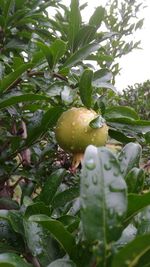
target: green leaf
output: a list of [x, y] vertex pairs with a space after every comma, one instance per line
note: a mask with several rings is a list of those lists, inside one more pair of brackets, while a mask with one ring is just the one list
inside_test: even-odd
[[0, 209], [14, 210], [12, 209], [18, 210], [19, 208], [19, 207], [18, 203], [10, 198], [4, 197], [0, 197]]
[[49, 109], [43, 116], [41, 122], [33, 128], [32, 129], [28, 134], [28, 136], [24, 144], [23, 143], [23, 147], [27, 147], [29, 146], [43, 135], [48, 129], [53, 127], [56, 123], [58, 119], [62, 112], [62, 109], [58, 107], [56, 107]]
[[113, 257], [112, 267], [132, 267], [137, 266], [137, 264], [140, 259], [150, 248], [150, 235], [143, 235], [137, 237], [123, 248]]
[[58, 218], [58, 219], [62, 224], [63, 222], [63, 224], [69, 232], [72, 232], [77, 229], [78, 225], [79, 227], [80, 220], [79, 218], [74, 216], [69, 215], [65, 215]]
[[125, 221], [126, 222], [127, 222], [133, 218], [139, 211], [149, 205], [150, 205], [150, 192], [146, 193], [142, 195], [134, 194], [133, 193], [128, 195], [128, 206], [127, 215]]
[[145, 174], [143, 169], [135, 168], [131, 169], [131, 170], [126, 177], [126, 181], [128, 188], [128, 192], [131, 193], [140, 193], [142, 191], [144, 184], [144, 182]]
[[70, 67], [74, 66], [75, 65], [84, 59], [86, 59], [91, 53], [96, 51], [100, 48], [100, 44], [96, 43], [91, 43], [93, 44], [89, 44], [83, 47], [76, 52], [70, 57], [69, 57], [65, 63], [64, 62], [63, 68]]
[[65, 206], [67, 203], [73, 200], [78, 197], [79, 197], [79, 188], [77, 187], [72, 187], [74, 188], [70, 188], [59, 193], [55, 196], [52, 202], [52, 204], [53, 208], [57, 208]]
[[50, 216], [51, 215], [50, 208], [46, 206], [43, 202], [37, 202], [32, 204], [28, 206], [27, 206], [24, 216], [26, 217], [24, 218], [29, 218], [31, 215], [44, 214], [48, 216]]
[[50, 69], [52, 69], [54, 63], [53, 58], [52, 52], [50, 48], [51, 47], [49, 47], [45, 44], [41, 42], [37, 42], [38, 47], [41, 49], [48, 63]]
[[110, 124], [112, 128], [113, 127], [124, 132], [125, 134], [127, 131], [128, 135], [130, 133], [134, 136], [136, 134], [145, 134], [150, 131], [150, 122], [145, 120], [135, 120], [127, 118], [110, 118], [109, 121], [109, 126]]
[[79, 6], [79, 1], [77, 0], [71, 0], [70, 10], [69, 15], [69, 27], [68, 34], [69, 46], [71, 50], [72, 53], [74, 51], [74, 47], [75, 39], [79, 31], [81, 24], [81, 16]]
[[116, 240], [118, 241], [114, 243], [114, 246], [117, 251], [119, 248], [119, 250], [133, 240], [134, 240], [137, 234], [137, 229], [133, 224], [129, 224], [123, 231], [121, 236], [119, 240]]
[[112, 74], [109, 70], [108, 72], [108, 69], [101, 69], [95, 72], [94, 73], [92, 84], [93, 86], [97, 87], [101, 87], [102, 82], [103, 83], [110, 82], [112, 78]]
[[15, 81], [20, 78], [21, 75], [26, 71], [32, 67], [32, 64], [28, 63], [30, 64], [24, 64], [16, 69], [14, 72], [12, 72], [6, 76], [4, 78], [0, 83], [0, 93], [8, 89], [9, 89], [10, 85], [11, 87]]
[[55, 261], [48, 265], [47, 267], [76, 267], [75, 263], [69, 260], [61, 259], [59, 259]]
[[44, 202], [46, 205], [50, 205], [56, 193], [59, 186], [62, 181], [63, 178], [65, 174], [66, 173], [64, 169], [60, 169], [55, 171], [54, 171], [46, 181], [44, 184], [44, 188], [43, 186], [42, 191], [39, 197], [39, 200]]
[[92, 120], [89, 125], [91, 128], [96, 129], [103, 127], [103, 126], [105, 123], [106, 122], [104, 118], [100, 115], [99, 116]]
[[135, 110], [130, 107], [120, 106], [118, 106], [114, 107], [116, 106], [108, 108], [107, 108], [105, 112], [105, 117], [109, 122], [109, 119], [114, 118], [114, 119], [117, 118], [128, 118], [134, 120], [138, 120], [139, 118], [139, 117]]
[[16, 254], [12, 253], [1, 253], [0, 256], [0, 267], [29, 267], [33, 266], [27, 263], [20, 257]]
[[69, 255], [72, 259], [76, 257], [76, 245], [74, 237], [67, 231], [61, 222], [54, 220], [50, 219], [48, 216], [40, 215], [34, 215], [29, 218], [30, 223], [31, 222], [36, 222], [41, 225], [42, 225], [43, 228], [47, 229], [60, 244]]
[[83, 73], [80, 79], [79, 86], [79, 90], [81, 99], [83, 104], [88, 108], [90, 108], [92, 103], [92, 86], [91, 84], [93, 75], [93, 71], [88, 69], [86, 69]]
[[150, 234], [150, 205], [145, 208], [143, 209], [142, 210], [138, 215], [137, 213], [136, 220], [136, 224], [138, 231], [138, 235], [146, 234]]
[[[115, 86], [114, 87], [111, 83], [105, 82], [99, 82], [96, 87], [96, 84], [95, 87], [102, 88], [110, 89], [117, 94], [118, 94], [118, 92]], [[94, 83], [91, 84], [94, 86]]]
[[104, 20], [105, 12], [105, 8], [104, 8], [101, 6], [100, 6], [96, 8], [92, 16], [90, 17], [89, 24], [96, 27], [98, 29], [101, 25], [102, 21]]
[[83, 28], [80, 28], [79, 32], [78, 32], [74, 42], [74, 50], [77, 50], [77, 48], [80, 48], [86, 45], [87, 44], [89, 44], [94, 38], [95, 33], [96, 31], [95, 27], [89, 25], [85, 25], [83, 26], [81, 27]]
[[50, 47], [50, 50], [52, 54], [53, 58], [53, 65], [57, 65], [56, 64], [65, 53], [66, 52], [67, 44], [63, 41], [59, 39], [57, 39], [57, 41], [56, 39]]
[[139, 163], [141, 155], [142, 150], [140, 145], [135, 143], [128, 143], [122, 150], [118, 156], [118, 158], [120, 165], [121, 172], [124, 178], [125, 178], [128, 173], [132, 168], [140, 166], [139, 165]]
[[0, 101], [0, 109], [4, 108], [17, 104], [21, 102], [25, 102], [34, 101], [41, 100], [50, 101], [50, 98], [46, 96], [42, 95], [34, 94], [22, 94], [24, 95], [14, 96], [10, 97], [4, 100]]
[[106, 244], [113, 240], [117, 239], [121, 236], [122, 221], [125, 215], [127, 207], [126, 184], [121, 174], [118, 161], [113, 153], [106, 148], [97, 148], [91, 145], [86, 148], [83, 162], [83, 166], [81, 176], [81, 187], [80, 191], [81, 201], [81, 216], [82, 224], [85, 236], [89, 243], [99, 239], [101, 243], [104, 250], [106, 249]]
[[113, 129], [109, 128], [109, 136], [114, 139], [118, 141], [123, 143], [127, 143], [136, 141], [136, 138], [129, 136], [128, 136], [123, 133]]

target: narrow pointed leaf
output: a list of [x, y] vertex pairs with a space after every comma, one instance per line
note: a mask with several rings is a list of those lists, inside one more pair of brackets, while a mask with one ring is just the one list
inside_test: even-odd
[[63, 178], [65, 174], [66, 173], [64, 169], [60, 169], [58, 170], [57, 170], [50, 175], [50, 176], [46, 181], [43, 188], [41, 193], [39, 197], [39, 200], [44, 202], [46, 205], [50, 205], [56, 193], [59, 186], [62, 181]]
[[71, 57], [67, 59], [67, 60], [63, 66], [63, 68], [67, 67], [71, 67], [75, 65], [79, 62], [82, 61], [82, 60], [87, 58], [91, 53], [96, 51], [100, 48], [100, 44], [96, 43], [91, 43], [93, 44], [89, 44], [83, 47], [72, 55]]
[[45, 44], [41, 42], [37, 42], [38, 47], [41, 49], [48, 63], [50, 69], [52, 69], [54, 63], [53, 58], [53, 57], [50, 47], [49, 47]]
[[100, 115], [99, 116], [92, 120], [89, 125], [90, 125], [91, 128], [96, 129], [101, 128], [105, 123], [106, 122], [104, 118]]
[[84, 71], [80, 79], [79, 86], [79, 90], [81, 99], [83, 104], [88, 108], [90, 108], [92, 103], [92, 87], [91, 82], [92, 84], [93, 71], [88, 69]]
[[75, 263], [69, 260], [61, 259], [59, 259], [55, 261], [48, 265], [47, 267], [76, 267]]
[[48, 217], [49, 216], [39, 215], [34, 215], [29, 218], [29, 221], [33, 222], [37, 222], [38, 224], [42, 225], [43, 228], [47, 229], [60, 244], [68, 254], [69, 254], [70, 258], [74, 258], [76, 247], [75, 239], [74, 238], [65, 228], [62, 223], [56, 220], [53, 220]]
[[54, 41], [50, 48], [51, 54], [52, 52], [53, 60], [53, 64], [56, 65], [56, 64], [65, 53], [66, 52], [66, 48], [67, 44], [63, 41], [59, 39], [58, 39]]
[[143, 169], [140, 169], [135, 167], [132, 169], [131, 170], [126, 177], [126, 181], [128, 188], [128, 193], [138, 193], [142, 192], [143, 186], [144, 186], [144, 182], [145, 174]]
[[128, 195], [128, 206], [127, 215], [125, 221], [126, 222], [127, 222], [133, 218], [140, 210], [148, 206], [149, 204], [150, 206], [150, 192], [146, 193], [142, 195], [134, 194], [133, 193]]
[[105, 13], [105, 8], [102, 7], [102, 6], [98, 6], [100, 7], [97, 7], [90, 19], [89, 21], [89, 25], [96, 26], [94, 27], [99, 28], [101, 24], [104, 19]]
[[68, 33], [69, 45], [72, 52], [74, 51], [74, 47], [75, 39], [77, 35], [80, 28], [81, 22], [81, 17], [79, 5], [79, 1], [77, 0], [71, 0], [70, 10], [69, 17], [69, 29]]
[[74, 46], [75, 51], [78, 48], [80, 48], [88, 44], [93, 40], [94, 40], [94, 36], [96, 31], [95, 27], [88, 25], [86, 25], [82, 27], [79, 31], [75, 39]]
[[1, 253], [0, 256], [0, 267], [29, 267], [33, 266], [31, 265], [23, 260], [23, 259], [16, 254], [12, 253]]
[[4, 78], [0, 83], [0, 93], [8, 89], [16, 80], [20, 78], [20, 76], [30, 68], [32, 67], [32, 64], [23, 64], [23, 65], [19, 67], [13, 72], [12, 72], [6, 76]]
[[105, 148], [97, 148], [91, 145], [85, 150], [85, 153], [81, 177], [81, 206], [82, 208], [81, 213], [81, 217], [84, 233], [88, 241], [100, 240], [103, 246], [105, 247], [106, 243], [119, 238], [121, 233], [121, 222], [125, 215], [127, 207], [126, 186], [125, 182], [121, 174], [118, 161], [111, 151]]
[[120, 166], [121, 172], [124, 178], [125, 177], [131, 169], [135, 167], [139, 167], [139, 162], [141, 155], [141, 146], [139, 144], [133, 143], [128, 143], [122, 150], [119, 155], [118, 157], [119, 163], [120, 161]]
[[12, 105], [18, 104], [18, 103], [22, 102], [35, 101], [40, 100], [44, 100], [48, 101], [51, 99], [47, 97], [47, 96], [35, 94], [23, 94], [25, 95], [13, 96], [8, 98], [4, 100], [0, 101], [0, 109], [11, 106]]
[[135, 110], [130, 107], [119, 106], [115, 107], [116, 106], [108, 108], [107, 108], [105, 112], [105, 117], [109, 122], [109, 119], [114, 118], [114, 119], [117, 118], [128, 118], [134, 120], [138, 120], [139, 118], [139, 117]]
[[72, 201], [77, 198], [79, 197], [79, 187], [74, 187], [67, 189], [57, 194], [56, 195], [53, 200], [52, 203], [53, 208], [57, 208], [65, 206], [68, 202]]
[[27, 138], [24, 144], [23, 143], [23, 147], [27, 147], [29, 146], [39, 138], [50, 128], [54, 127], [58, 119], [62, 112], [62, 109], [58, 107], [56, 107], [49, 109], [43, 116], [43, 117], [40, 123], [33, 128], [29, 133]]
[[132, 267], [137, 266], [137, 264], [140, 259], [150, 248], [150, 235], [143, 235], [137, 237], [122, 249], [114, 256], [112, 264], [112, 267]]

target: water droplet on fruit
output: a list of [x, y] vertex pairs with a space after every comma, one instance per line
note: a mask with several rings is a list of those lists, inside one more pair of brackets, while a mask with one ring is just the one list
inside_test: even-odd
[[89, 159], [88, 159], [85, 164], [86, 166], [89, 170], [93, 170], [96, 166], [96, 165], [93, 158]]
[[86, 129], [84, 131], [86, 134], [88, 130]]
[[75, 122], [72, 122], [72, 126], [75, 126]]
[[93, 143], [95, 139], [93, 138], [91, 140]]

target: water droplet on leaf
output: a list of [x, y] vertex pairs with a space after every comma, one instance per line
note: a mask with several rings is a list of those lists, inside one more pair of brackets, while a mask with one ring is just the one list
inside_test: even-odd
[[110, 170], [111, 169], [111, 165], [107, 164], [104, 164], [105, 171], [106, 170]]
[[94, 185], [97, 185], [98, 182], [97, 177], [98, 176], [92, 176], [92, 181]]
[[86, 167], [90, 170], [93, 170], [96, 166], [96, 165], [93, 158], [86, 160], [86, 164], [85, 162]]

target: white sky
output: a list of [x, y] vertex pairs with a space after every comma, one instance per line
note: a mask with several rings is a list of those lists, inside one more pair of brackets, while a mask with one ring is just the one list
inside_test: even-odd
[[[116, 85], [115, 85], [119, 91], [120, 91], [129, 85], [132, 85], [136, 83], [140, 83], [145, 81], [150, 78], [150, 0], [146, 0], [145, 2], [147, 7], [146, 8], [141, 10], [140, 13], [140, 18], [144, 18], [145, 19], [143, 28], [140, 30], [136, 32], [134, 37], [136, 41], [141, 40], [141, 46], [142, 50], [137, 50], [137, 49], [127, 55], [123, 56], [119, 61], [122, 69], [120, 74], [116, 79]], [[80, 4], [87, 2], [88, 4], [83, 15], [85, 20], [88, 19], [93, 12], [95, 7], [99, 5], [105, 5], [107, 1], [108, 0], [80, 0]], [[68, 5], [69, 0], [62, 0], [63, 3]]]

